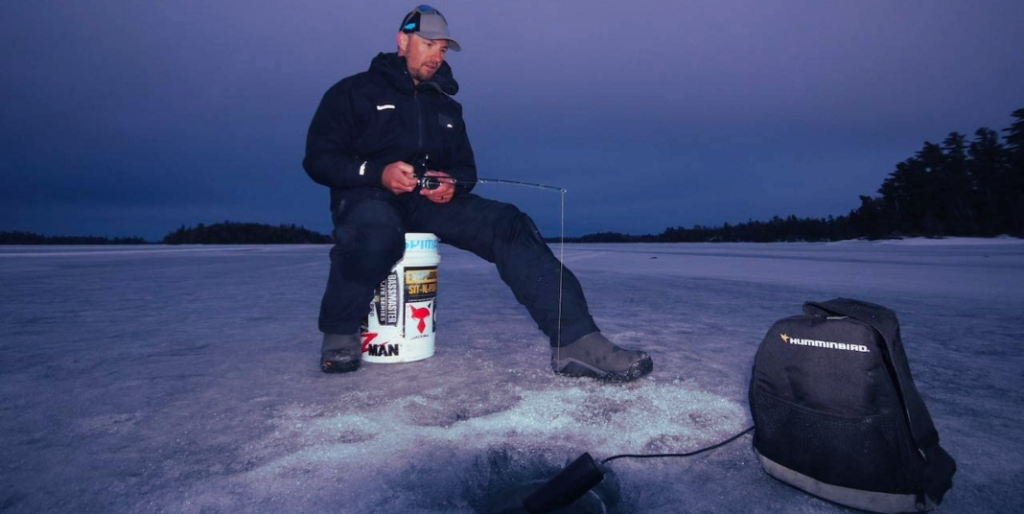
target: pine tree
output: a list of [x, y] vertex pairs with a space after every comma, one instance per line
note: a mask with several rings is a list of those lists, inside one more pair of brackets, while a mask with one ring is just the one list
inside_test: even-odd
[[938, 209], [944, 222], [944, 234], [953, 235], [968, 235], [976, 233], [975, 217], [969, 206], [973, 203], [970, 199], [975, 194], [974, 186], [970, 176], [967, 162], [966, 137], [962, 134], [953, 131], [944, 139], [942, 147], [945, 159], [938, 173], [937, 181]]
[[1007, 164], [1004, 185], [1005, 189], [1003, 199], [1008, 207], [1009, 221], [1008, 232], [1019, 235], [1024, 234], [1024, 108], [1015, 110], [1012, 115], [1015, 119], [1011, 126], [1003, 130], [1006, 150], [1006, 158]]
[[968, 147], [968, 165], [973, 183], [974, 194], [971, 200], [971, 208], [978, 218], [979, 234], [990, 236], [998, 234], [1001, 228], [1009, 223], [1009, 205], [1005, 204], [1002, 192], [1006, 173], [1006, 150], [1000, 142], [997, 132], [987, 128], [980, 128], [975, 133], [975, 138]]

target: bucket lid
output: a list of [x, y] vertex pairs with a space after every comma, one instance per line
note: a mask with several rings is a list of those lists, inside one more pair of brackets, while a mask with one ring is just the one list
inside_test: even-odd
[[438, 250], [439, 238], [435, 235], [431, 233], [405, 233], [405, 252], [416, 251], [424, 251], [435, 252]]

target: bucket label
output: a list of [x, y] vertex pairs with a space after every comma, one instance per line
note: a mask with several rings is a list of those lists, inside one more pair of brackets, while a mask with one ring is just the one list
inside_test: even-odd
[[421, 250], [436, 251], [438, 248], [438, 240], [435, 238], [426, 238], [422, 239], [406, 239], [406, 251], [417, 251]]
[[413, 339], [428, 337], [434, 333], [434, 308], [437, 291], [437, 266], [411, 267], [404, 269], [404, 290], [406, 310], [405, 315], [404, 338]]
[[376, 357], [393, 357], [400, 356], [400, 344], [369, 344], [366, 353], [371, 356]]
[[434, 333], [433, 318], [433, 301], [427, 302], [410, 303], [406, 304], [408, 309], [404, 337], [407, 339], [415, 339], [427, 336]]
[[378, 289], [377, 296], [374, 300], [374, 305], [378, 318], [378, 324], [381, 326], [397, 326], [399, 319], [399, 278], [396, 271], [392, 271], [381, 283]]
[[405, 278], [405, 302], [415, 302], [433, 299], [436, 297], [437, 289], [437, 267], [411, 267], [405, 269], [404, 280]]

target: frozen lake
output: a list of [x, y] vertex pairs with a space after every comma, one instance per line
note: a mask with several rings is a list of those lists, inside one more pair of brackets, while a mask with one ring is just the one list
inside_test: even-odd
[[[439, 284], [436, 356], [416, 363], [367, 365], [355, 374], [327, 375], [319, 372], [316, 318], [327, 272], [327, 246], [164, 247], [0, 247], [0, 511], [7, 513], [266, 512], [495, 513], [586, 450], [599, 459], [620, 453], [685, 452], [719, 441], [751, 425], [746, 396], [753, 353], [774, 320], [800, 312], [802, 301], [852, 297], [886, 305], [898, 313], [911, 368], [945, 447], [960, 466], [939, 513], [1022, 512], [1024, 501], [1024, 242], [1014, 239], [807, 244], [679, 244], [565, 245], [564, 260], [582, 282], [597, 322], [613, 341], [650, 352], [656, 368], [647, 378], [623, 386], [559, 377], [550, 372], [547, 342], [488, 264], [465, 252], [442, 246]], [[690, 459], [616, 460], [598, 491], [609, 512], [663, 513], [852, 512], [785, 486], [760, 470], [747, 436], [725, 447]], [[602, 512], [597, 495], [585, 497], [573, 512]]]

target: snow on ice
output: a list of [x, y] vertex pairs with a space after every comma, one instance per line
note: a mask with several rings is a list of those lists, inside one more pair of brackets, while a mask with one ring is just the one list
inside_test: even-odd
[[[546, 340], [487, 263], [463, 251], [441, 247], [436, 356], [416, 363], [366, 365], [354, 375], [325, 375], [319, 371], [316, 317], [327, 271], [327, 246], [166, 247], [3, 247], [0, 256], [0, 512], [15, 512], [308, 512], [469, 513], [514, 512], [522, 497], [585, 451], [599, 459], [620, 453], [686, 452], [721, 441], [751, 425], [746, 394], [753, 354], [772, 321], [799, 312], [802, 301], [852, 297], [887, 305], [899, 314], [910, 365], [946, 448], [960, 465], [940, 513], [1016, 512], [1024, 508], [1024, 335], [1024, 242], [1017, 239], [816, 243], [812, 244], [683, 244], [565, 245], [564, 261], [581, 280], [598, 324], [613, 341], [652, 353], [656, 371], [636, 383], [613, 385], [553, 375]], [[688, 459], [616, 460], [602, 485], [571, 508], [572, 512], [781, 512], [834, 513], [851, 511], [804, 494], [768, 477], [757, 465], [748, 436], [720, 449]]]

